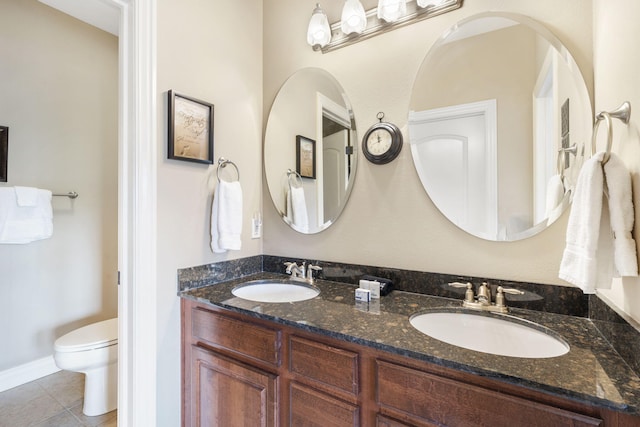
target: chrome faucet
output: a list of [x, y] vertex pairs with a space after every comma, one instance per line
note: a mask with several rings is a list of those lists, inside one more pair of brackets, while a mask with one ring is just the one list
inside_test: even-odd
[[322, 268], [318, 266], [314, 265], [310, 263], [307, 265], [306, 261], [303, 261], [302, 265], [298, 266], [296, 262], [285, 262], [286, 269], [286, 273], [291, 275], [291, 280], [301, 281], [305, 282], [309, 284], [314, 284], [315, 280], [313, 272], [322, 270]]
[[498, 285], [494, 303], [492, 303], [492, 295], [490, 286], [485, 282], [482, 283], [478, 289], [477, 297], [475, 297], [472, 283], [464, 283], [454, 282], [449, 284], [449, 286], [456, 287], [466, 287], [465, 297], [463, 301], [463, 307], [478, 310], [482, 310], [503, 313], [509, 312], [505, 302], [505, 293], [512, 294], [524, 294], [524, 292], [516, 289], [508, 288], [504, 288]]

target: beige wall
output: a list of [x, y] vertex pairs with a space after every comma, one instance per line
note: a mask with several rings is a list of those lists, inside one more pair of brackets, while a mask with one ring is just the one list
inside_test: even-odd
[[[158, 183], [158, 273], [157, 296], [158, 334], [157, 419], [160, 426], [177, 426], [180, 422], [180, 317], [176, 278], [176, 269], [261, 254], [263, 240], [252, 240], [250, 232], [251, 218], [254, 212], [261, 211], [262, 117], [262, 2], [258, 0], [229, 1], [166, 0], [157, 3]], [[243, 218], [242, 250], [214, 255], [209, 247], [209, 218], [215, 179], [215, 167], [167, 159], [166, 116], [166, 93], [169, 89], [213, 103], [215, 107], [214, 153], [216, 159], [221, 156], [232, 160], [239, 168], [243, 190], [244, 213]]]
[[[596, 94], [595, 111], [616, 109], [623, 101], [630, 101], [632, 108], [631, 119], [628, 126], [614, 119], [613, 130], [614, 143], [613, 151], [620, 155], [632, 173], [632, 182], [634, 190], [634, 204], [636, 209], [634, 235], [637, 243], [640, 236], [640, 140], [639, 130], [640, 118], [639, 114], [640, 100], [640, 55], [636, 44], [640, 37], [640, 29], [636, 19], [640, 14], [640, 3], [635, 0], [594, 0], [594, 61]], [[603, 295], [640, 323], [640, 281], [636, 278], [615, 279], [611, 291], [602, 291]], [[598, 145], [599, 151], [606, 147], [605, 127], [600, 125]]]
[[24, 245], [0, 245], [0, 340], [4, 348], [0, 353], [0, 372], [52, 354], [54, 340], [66, 332], [91, 322], [117, 316], [117, 133], [118, 43], [115, 37], [80, 22], [34, 0], [0, 0], [0, 125], [9, 126], [9, 181], [4, 186], [34, 186], [59, 192], [76, 191], [81, 195], [74, 201], [57, 197], [53, 199], [54, 233], [53, 238]]

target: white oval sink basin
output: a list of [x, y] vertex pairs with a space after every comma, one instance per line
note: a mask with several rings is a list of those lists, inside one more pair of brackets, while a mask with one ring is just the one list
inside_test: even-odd
[[319, 295], [320, 291], [316, 288], [302, 283], [298, 284], [293, 282], [272, 280], [259, 280], [257, 281], [248, 282], [233, 289], [232, 294], [237, 297], [252, 301], [261, 302], [278, 303], [297, 302], [311, 299]]
[[545, 327], [534, 323], [508, 316], [484, 315], [465, 312], [441, 312], [437, 311], [414, 315], [410, 319], [411, 325], [419, 331], [431, 337], [447, 343], [467, 349], [497, 355], [526, 358], [547, 358], [565, 355], [569, 350], [569, 345], [561, 338]]

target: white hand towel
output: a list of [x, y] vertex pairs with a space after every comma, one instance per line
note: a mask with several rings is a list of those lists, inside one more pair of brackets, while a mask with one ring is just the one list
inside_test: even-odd
[[51, 192], [47, 190], [36, 189], [36, 204], [32, 206], [19, 206], [18, 201], [17, 194], [14, 188], [8, 187], [6, 188], [0, 188], [0, 244], [23, 244], [51, 237], [53, 232], [53, 217], [51, 203]]
[[215, 190], [211, 219], [211, 249], [216, 253], [222, 253], [228, 250], [241, 250], [241, 239], [243, 212], [242, 199], [242, 190], [239, 181], [229, 182], [221, 180]]
[[38, 201], [38, 189], [33, 187], [27, 187], [15, 186], [15, 190], [17, 201], [18, 206], [25, 207], [33, 207], [37, 205]]
[[[560, 175], [557, 174], [552, 176], [549, 180], [547, 184], [546, 193], [546, 207], [545, 211], [546, 215], [546, 218], [550, 218], [558, 209], [556, 208], [562, 203], [565, 193], [564, 185], [562, 179]], [[552, 218], [555, 220], [556, 218]]]
[[602, 166], [602, 160], [605, 153], [599, 152], [586, 161], [582, 167], [576, 184], [572, 207], [567, 228], [566, 245], [561, 262], [559, 274], [560, 278], [581, 288], [584, 293], [594, 293], [597, 281], [597, 252], [602, 209], [603, 187], [604, 180]]
[[611, 153], [608, 161], [604, 166], [605, 180], [609, 194], [608, 203], [611, 227], [614, 234], [613, 244], [614, 248], [614, 260], [617, 273], [621, 276], [638, 276], [638, 266], [635, 241], [631, 234], [634, 222], [634, 211], [631, 186], [631, 176], [623, 162], [615, 153]]
[[289, 192], [291, 203], [292, 221], [294, 225], [304, 231], [308, 230], [309, 226], [308, 221], [308, 217], [304, 189], [303, 187], [292, 187]]

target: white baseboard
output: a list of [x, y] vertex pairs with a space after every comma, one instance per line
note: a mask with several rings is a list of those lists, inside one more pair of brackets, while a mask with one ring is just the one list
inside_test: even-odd
[[0, 371], [0, 392], [10, 389], [15, 387], [35, 380], [54, 373], [60, 371], [54, 362], [53, 355], [51, 355], [4, 371]]

